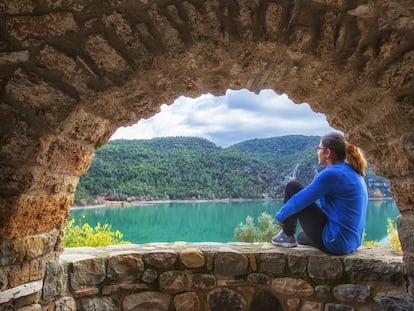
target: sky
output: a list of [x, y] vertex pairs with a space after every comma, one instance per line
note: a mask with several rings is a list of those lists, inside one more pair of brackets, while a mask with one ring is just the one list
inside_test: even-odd
[[222, 147], [226, 147], [239, 142], [256, 138], [265, 138], [295, 134], [304, 135], [323, 135], [335, 130], [329, 126], [324, 114], [313, 112], [308, 104], [294, 104], [285, 94], [279, 95], [271, 90], [263, 90], [256, 94], [245, 89], [240, 90], [227, 90], [224, 96], [214, 96], [210, 94], [204, 94], [197, 98], [191, 98], [182, 96], [178, 98], [170, 105], [163, 104], [159, 113], [150, 118], [141, 120], [131, 126], [119, 128], [110, 139], [150, 139], [156, 137], [185, 136], [202, 137]]

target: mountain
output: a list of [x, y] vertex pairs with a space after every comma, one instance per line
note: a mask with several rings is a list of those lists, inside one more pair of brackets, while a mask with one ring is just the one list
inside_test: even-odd
[[[292, 135], [262, 139], [253, 139], [236, 144], [226, 148], [222, 148], [205, 139], [193, 137], [179, 137], [157, 138], [149, 140], [112, 140], [96, 151], [94, 159], [87, 173], [81, 177], [75, 196], [75, 204], [91, 204], [98, 197], [113, 200], [196, 199], [237, 198], [283, 198], [283, 189], [288, 180], [296, 179], [307, 185], [322, 168], [318, 166], [315, 149], [321, 137], [311, 136]], [[388, 181], [377, 176], [370, 170], [367, 179], [371, 195], [389, 195], [389, 186]]]

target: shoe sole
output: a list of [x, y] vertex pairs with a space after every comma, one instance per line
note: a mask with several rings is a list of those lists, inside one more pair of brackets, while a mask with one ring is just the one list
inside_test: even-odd
[[276, 246], [281, 246], [287, 248], [291, 248], [296, 247], [299, 245], [296, 243], [280, 242], [276, 242], [272, 241], [271, 243]]

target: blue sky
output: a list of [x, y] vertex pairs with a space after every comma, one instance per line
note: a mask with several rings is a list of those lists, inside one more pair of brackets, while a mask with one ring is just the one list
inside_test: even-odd
[[242, 88], [242, 90], [227, 90], [225, 96], [214, 96], [210, 94], [205, 94], [197, 98], [179, 97], [170, 105], [162, 104], [160, 113], [148, 119], [143, 119], [131, 126], [119, 128], [110, 139], [148, 139], [156, 137], [181, 136], [193, 136], [206, 138], [219, 146], [226, 147], [245, 140], [256, 138], [264, 138], [294, 134], [311, 135], [323, 135], [334, 130], [328, 124], [324, 115], [320, 113], [316, 113], [311, 110], [308, 104], [294, 104], [285, 94], [279, 95], [271, 90], [262, 90], [258, 95]]

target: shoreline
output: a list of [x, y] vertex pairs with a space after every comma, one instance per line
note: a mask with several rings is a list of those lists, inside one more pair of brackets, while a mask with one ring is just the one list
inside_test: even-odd
[[[191, 199], [169, 200], [140, 200], [128, 202], [124, 201], [107, 201], [102, 204], [91, 205], [79, 206], [71, 206], [70, 210], [85, 209], [110, 208], [113, 207], [121, 207], [144, 206], [149, 206], [153, 204], [168, 203], [197, 203], [220, 202], [230, 202], [253, 201], [259, 200], [264, 201], [280, 201], [284, 198], [272, 198], [262, 199], [258, 198], [254, 199], [242, 198], [233, 198], [231, 199], [227, 198], [225, 199]], [[393, 200], [393, 197], [385, 197], [381, 198], [369, 197], [368, 200], [374, 200], [372, 201], [383, 200]]]
[[262, 199], [234, 198], [230, 199], [191, 199], [169, 200], [140, 200], [128, 202], [122, 201], [107, 201], [106, 203], [94, 205], [77, 206], [73, 206], [69, 209], [87, 209], [102, 208], [119, 207], [142, 206], [163, 203], [197, 203], [220, 202], [230, 202], [253, 201], [259, 200], [268, 201], [273, 201], [284, 200], [282, 199], [278, 199], [274, 198], [270, 199]]

